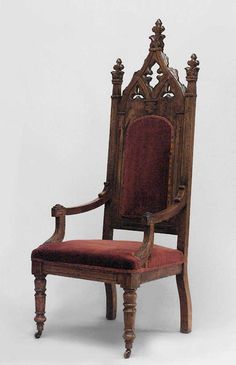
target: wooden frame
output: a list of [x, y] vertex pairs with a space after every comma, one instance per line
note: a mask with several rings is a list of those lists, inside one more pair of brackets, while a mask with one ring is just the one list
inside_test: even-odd
[[[125, 358], [129, 358], [135, 334], [134, 330], [136, 306], [136, 290], [143, 283], [176, 274], [180, 302], [181, 320], [181, 332], [187, 333], [191, 331], [191, 301], [188, 282], [187, 265], [190, 203], [193, 147], [196, 95], [196, 83], [199, 69], [197, 57], [193, 53], [186, 69], [187, 88], [180, 83], [177, 71], [169, 67], [169, 61], [163, 51], [164, 47], [164, 28], [161, 21], [157, 20], [153, 29], [154, 34], [150, 37], [151, 41], [149, 53], [141, 69], [135, 73], [130, 83], [122, 94], [121, 87], [124, 74], [122, 60], [118, 59], [112, 72], [112, 81], [113, 85], [110, 130], [110, 136], [107, 173], [107, 179], [103, 190], [96, 199], [86, 204], [70, 208], [57, 205], [52, 208], [52, 215], [55, 219], [55, 232], [47, 242], [62, 242], [65, 232], [66, 216], [83, 213], [105, 204], [103, 231], [103, 239], [113, 240], [113, 229], [144, 230], [144, 239], [136, 255], [142, 261], [142, 268], [137, 270], [128, 270], [44, 261], [39, 259], [32, 259], [32, 272], [35, 277], [35, 292], [36, 314], [35, 319], [37, 326], [36, 339], [41, 336], [46, 318], [45, 313], [45, 304], [46, 276], [50, 274], [105, 282], [107, 304], [106, 313], [107, 319], [116, 319], [116, 284], [120, 285], [124, 290], [124, 322]], [[140, 217], [129, 218], [121, 215], [119, 209], [119, 204], [121, 183], [124, 134], [128, 124], [136, 118], [145, 115], [157, 115], [167, 117], [174, 129], [171, 164], [171, 174], [168, 185], [168, 205], [166, 209], [155, 213], [147, 213]], [[148, 261], [151, 255], [155, 232], [178, 235], [177, 248], [184, 253], [184, 264], [175, 264], [157, 268], [148, 268]], [[158, 65], [156, 86], [150, 86], [153, 72], [151, 67]]]

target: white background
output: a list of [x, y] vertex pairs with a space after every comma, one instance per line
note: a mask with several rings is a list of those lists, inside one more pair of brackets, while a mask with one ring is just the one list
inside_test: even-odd
[[[0, 364], [120, 364], [127, 361], [131, 364], [214, 364], [236, 364], [236, 309], [235, 280], [236, 273], [235, 218], [236, 189], [235, 185], [236, 61], [235, 43], [236, 21], [236, 1], [180, 1], [48, 0], [34, 1], [1, 0], [0, 5], [0, 48], [1, 194], [1, 250], [0, 281], [1, 285]], [[189, 262], [193, 307], [193, 332], [189, 335], [179, 334], [179, 307], [174, 277], [146, 284], [138, 290], [138, 301], [136, 327], [137, 336], [131, 360], [123, 360], [123, 344], [122, 291], [118, 288], [118, 315], [116, 321], [105, 321], [105, 296], [103, 284], [59, 277], [49, 277], [47, 288], [47, 320], [42, 338], [36, 341], [33, 336], [35, 327], [34, 321], [33, 277], [30, 272], [30, 255], [32, 250], [50, 236], [54, 228], [54, 222], [50, 215], [50, 209], [56, 202], [69, 206], [85, 202], [95, 197], [101, 191], [106, 174], [111, 85], [111, 70], [117, 57], [121, 57], [125, 65], [124, 85], [128, 83], [133, 72], [140, 68], [148, 50], [151, 29], [157, 18], [161, 18], [166, 29], [165, 50], [170, 59], [170, 65], [178, 69], [182, 81], [185, 76], [184, 68], [192, 52], [196, 52], [201, 63], [198, 87]], [[103, 208], [95, 211], [68, 219], [68, 238], [101, 238]], [[141, 233], [123, 231], [115, 233], [115, 238], [141, 239]], [[157, 242], [175, 247], [173, 238], [158, 235]]]

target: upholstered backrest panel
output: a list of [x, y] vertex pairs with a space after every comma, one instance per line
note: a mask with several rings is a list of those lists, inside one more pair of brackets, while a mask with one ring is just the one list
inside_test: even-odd
[[170, 175], [170, 168], [173, 132], [171, 123], [165, 118], [158, 116], [145, 116], [134, 121], [129, 125], [125, 134], [122, 174], [120, 204], [120, 215], [130, 217], [137, 217], [142, 215], [146, 212], [156, 212], [162, 210], [167, 206], [168, 194], [168, 186]]

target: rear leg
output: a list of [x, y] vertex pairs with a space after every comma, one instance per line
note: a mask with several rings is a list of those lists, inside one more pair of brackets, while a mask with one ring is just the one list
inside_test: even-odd
[[190, 333], [192, 329], [192, 308], [190, 292], [188, 281], [188, 276], [187, 272], [183, 272], [183, 273], [176, 275], [177, 286], [179, 295], [180, 305], [180, 318], [181, 316], [180, 325], [180, 331], [183, 333]]
[[106, 297], [106, 318], [109, 320], [113, 320], [116, 318], [117, 306], [117, 299], [116, 286], [115, 284], [111, 284], [105, 283]]

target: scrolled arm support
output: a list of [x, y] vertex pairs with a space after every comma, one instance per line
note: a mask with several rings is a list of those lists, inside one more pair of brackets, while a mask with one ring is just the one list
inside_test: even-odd
[[155, 231], [154, 224], [152, 223], [150, 223], [150, 225], [145, 226], [144, 231], [144, 235], [143, 242], [139, 249], [134, 255], [140, 259], [142, 265], [148, 264], [147, 263], [147, 262], [151, 254], [151, 250], [154, 243], [154, 235]]
[[103, 192], [99, 193], [97, 198], [85, 204], [74, 207], [67, 208], [59, 204], [56, 205], [52, 208], [51, 213], [52, 217], [55, 217], [55, 229], [54, 234], [44, 243], [61, 242], [65, 235], [65, 230], [66, 222], [65, 217], [68, 215], [80, 214], [97, 208], [109, 201], [111, 197], [111, 191], [109, 185], [109, 183], [105, 182]]
[[186, 206], [186, 191], [185, 186], [180, 186], [177, 195], [174, 200], [172, 205], [161, 211], [153, 214], [148, 212], [144, 214], [143, 218], [144, 230], [144, 236], [143, 243], [134, 255], [140, 259], [142, 264], [145, 265], [147, 262], [151, 254], [151, 250], [154, 243], [155, 224], [165, 221], [167, 221], [172, 218], [178, 215], [182, 209]]
[[65, 216], [65, 209], [64, 207], [60, 205], [57, 205], [52, 208], [52, 214], [53, 216], [53, 212], [57, 211], [57, 216], [55, 216], [55, 229], [54, 233], [45, 243], [61, 242], [64, 238], [65, 234], [65, 227], [66, 223]]

